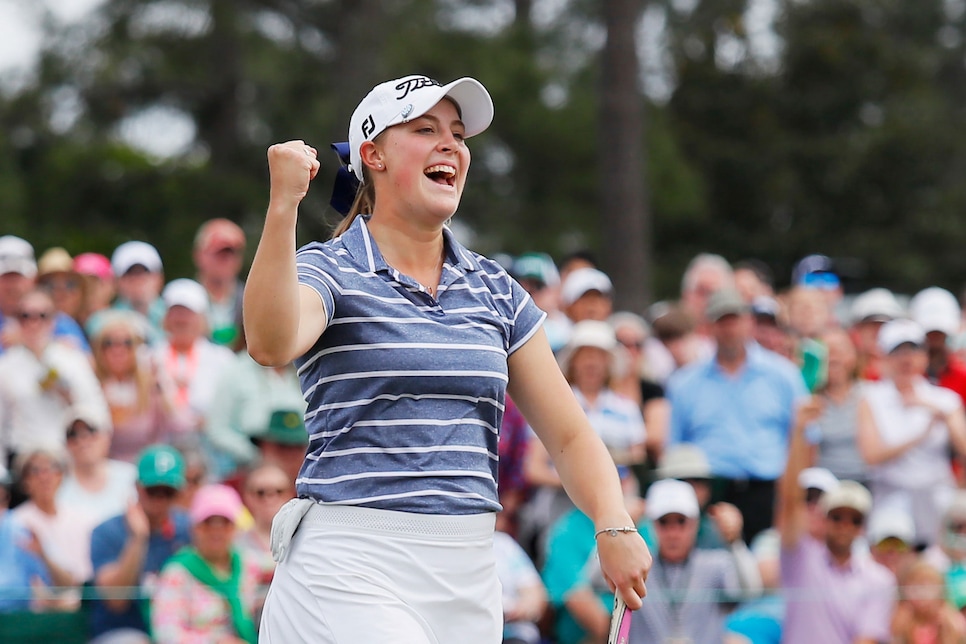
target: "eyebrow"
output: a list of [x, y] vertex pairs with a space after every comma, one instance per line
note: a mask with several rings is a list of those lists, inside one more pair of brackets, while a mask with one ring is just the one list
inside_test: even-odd
[[[414, 122], [423, 119], [429, 120], [433, 122], [439, 126], [442, 122], [439, 118], [433, 115], [429, 114], [424, 114], [411, 121]], [[465, 125], [461, 119], [457, 118], [451, 122], [451, 126], [457, 125], [465, 130]]]

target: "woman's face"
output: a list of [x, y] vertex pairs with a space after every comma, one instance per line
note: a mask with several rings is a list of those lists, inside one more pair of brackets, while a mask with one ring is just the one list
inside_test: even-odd
[[96, 355], [101, 368], [113, 377], [120, 378], [132, 374], [136, 367], [136, 353], [139, 341], [130, 330], [123, 326], [114, 326], [103, 331], [98, 341]]
[[25, 295], [21, 301], [18, 316], [24, 344], [34, 350], [40, 350], [48, 344], [52, 336], [56, 312], [49, 296], [38, 291], [34, 291]]
[[924, 348], [906, 344], [899, 347], [887, 355], [888, 370], [893, 380], [906, 381], [924, 374], [928, 363], [928, 358]]
[[234, 523], [227, 518], [219, 516], [212, 516], [196, 524], [193, 528], [193, 537], [194, 545], [202, 557], [210, 560], [221, 559], [228, 555], [235, 537], [236, 528]]
[[449, 100], [444, 99], [423, 115], [409, 122], [388, 128], [375, 145], [379, 155], [376, 169], [369, 168], [377, 185], [376, 212], [386, 209], [400, 214], [415, 213], [428, 216], [427, 225], [436, 225], [452, 216], [459, 204], [470, 162], [470, 153], [464, 141], [465, 129], [455, 105]]
[[28, 497], [36, 503], [51, 502], [54, 498], [63, 478], [63, 472], [60, 464], [46, 454], [37, 454], [24, 466], [23, 477], [23, 484], [24, 490]]
[[611, 356], [606, 350], [595, 347], [580, 347], [573, 354], [570, 365], [571, 384], [584, 392], [598, 392], [604, 388], [608, 380]]
[[66, 430], [66, 445], [75, 466], [92, 465], [106, 460], [110, 445], [110, 435], [105, 432], [96, 430], [82, 420], [77, 420]]
[[50, 294], [57, 309], [76, 319], [81, 311], [84, 300], [84, 284], [82, 276], [74, 273], [62, 272], [47, 274], [38, 280], [38, 284]]
[[845, 382], [851, 379], [856, 370], [857, 354], [855, 347], [847, 333], [843, 331], [835, 331], [824, 335], [823, 340], [828, 350], [828, 378], [831, 383]]

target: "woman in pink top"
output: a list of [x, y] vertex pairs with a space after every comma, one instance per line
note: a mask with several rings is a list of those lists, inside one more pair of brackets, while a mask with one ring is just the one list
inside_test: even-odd
[[104, 314], [105, 318], [91, 339], [96, 371], [110, 409], [114, 428], [110, 451], [110, 458], [134, 463], [138, 455], [147, 445], [165, 441], [177, 425], [169, 394], [157, 377], [149, 356], [142, 351], [148, 324], [139, 314], [128, 311], [111, 311]]

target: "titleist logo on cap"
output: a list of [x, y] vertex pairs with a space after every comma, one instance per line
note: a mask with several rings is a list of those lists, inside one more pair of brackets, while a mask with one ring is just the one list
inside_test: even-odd
[[439, 82], [427, 77], [415, 77], [403, 80], [403, 81], [395, 86], [395, 89], [400, 90], [401, 94], [395, 98], [397, 100], [402, 100], [412, 91], [429, 86], [442, 86]]

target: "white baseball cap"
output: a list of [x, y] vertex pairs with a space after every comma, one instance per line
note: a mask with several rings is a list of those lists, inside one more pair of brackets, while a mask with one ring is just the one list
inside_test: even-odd
[[925, 344], [925, 332], [921, 326], [913, 320], [905, 319], [896, 319], [885, 323], [879, 331], [877, 338], [878, 347], [883, 354], [889, 354], [902, 345], [909, 344], [921, 347]]
[[840, 508], [846, 508], [853, 509], [867, 518], [872, 507], [872, 496], [866, 487], [856, 481], [844, 480], [834, 489], [826, 493], [819, 502], [822, 509], [826, 514], [831, 511]]
[[876, 507], [869, 518], [867, 532], [868, 541], [874, 545], [888, 538], [896, 538], [910, 545], [915, 539], [915, 527], [913, 519], [910, 513], [899, 508], [888, 507]]
[[152, 273], [160, 273], [163, 269], [163, 264], [160, 256], [155, 247], [148, 243], [141, 241], [129, 241], [118, 246], [112, 254], [111, 263], [115, 277], [121, 277], [137, 264], [143, 266]]
[[464, 137], [468, 138], [483, 132], [492, 121], [494, 112], [492, 100], [484, 86], [473, 78], [464, 77], [444, 85], [426, 76], [420, 75], [411, 75], [379, 84], [371, 90], [355, 109], [350, 120], [349, 132], [350, 162], [351, 169], [360, 181], [364, 181], [363, 168], [360, 152], [363, 141], [372, 140], [387, 128], [418, 118], [430, 110], [444, 97], [449, 97], [457, 104], [465, 129]]
[[910, 316], [922, 327], [924, 332], [939, 331], [948, 336], [954, 336], [958, 334], [961, 324], [961, 309], [954, 295], [947, 290], [937, 287], [929, 287], [916, 294], [909, 303]]
[[694, 519], [698, 517], [700, 512], [698, 501], [692, 485], [686, 482], [675, 479], [662, 479], [651, 484], [646, 495], [646, 514], [649, 519], [656, 520], [669, 514], [681, 514], [689, 518]]
[[162, 300], [168, 309], [174, 306], [182, 306], [196, 313], [203, 315], [207, 313], [209, 302], [207, 292], [201, 284], [191, 279], [182, 278], [173, 280], [166, 285], [162, 293]]
[[585, 294], [591, 291], [597, 291], [605, 295], [611, 295], [613, 291], [613, 285], [609, 277], [598, 269], [587, 267], [575, 270], [568, 274], [562, 285], [560, 297], [564, 306], [569, 306]]
[[828, 469], [820, 467], [811, 467], [803, 469], [799, 474], [798, 479], [798, 484], [801, 489], [818, 489], [825, 493], [830, 492], [839, 486], [839, 479]]
[[32, 245], [24, 239], [11, 235], [0, 236], [0, 274], [16, 273], [29, 278], [35, 277], [37, 273], [37, 266]]
[[856, 296], [851, 306], [850, 315], [852, 323], [857, 324], [863, 322], [886, 322], [903, 316], [903, 309], [893, 293], [886, 288], [874, 288]]

